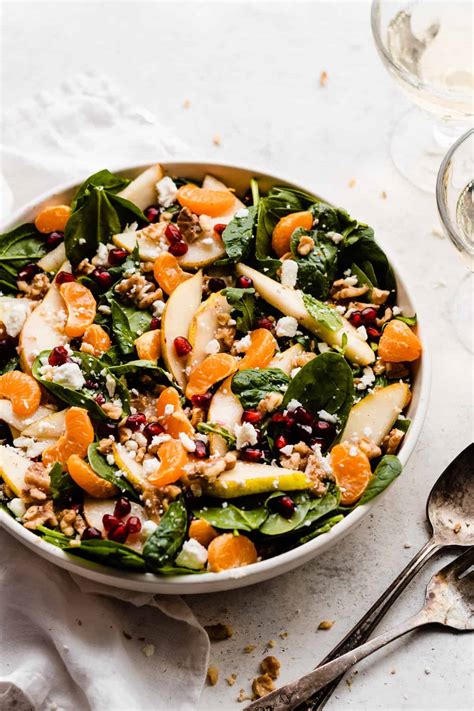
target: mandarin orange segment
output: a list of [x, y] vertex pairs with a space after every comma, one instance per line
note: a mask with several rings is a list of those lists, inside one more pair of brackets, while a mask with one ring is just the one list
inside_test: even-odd
[[348, 442], [344, 442], [334, 446], [330, 454], [330, 458], [333, 471], [336, 481], [341, 493], [341, 505], [352, 505], [361, 497], [367, 486], [372, 475], [371, 470], [370, 461], [364, 452], [352, 443]]
[[96, 313], [96, 302], [90, 290], [83, 285], [77, 282], [67, 282], [60, 285], [60, 292], [66, 304], [68, 315], [66, 324], [64, 330], [66, 335], [71, 338], [82, 336], [85, 332], [87, 328], [94, 320]]
[[293, 233], [299, 226], [306, 230], [310, 230], [313, 223], [313, 215], [308, 211], [292, 213], [281, 218], [274, 228], [272, 235], [272, 248], [279, 258], [290, 251], [291, 238]]
[[219, 535], [212, 525], [203, 519], [194, 519], [189, 526], [189, 537], [195, 539], [202, 545], [207, 548], [212, 540]]
[[58, 441], [45, 449], [42, 456], [43, 463], [47, 465], [57, 461], [62, 462], [66, 462], [71, 455], [76, 454], [82, 459], [86, 456], [88, 447], [94, 440], [94, 430], [91, 421], [87, 412], [84, 408], [72, 407], [66, 412], [65, 419], [65, 433], [59, 437]]
[[238, 369], [238, 362], [236, 358], [226, 353], [220, 353], [208, 356], [198, 365], [191, 372], [186, 390], [186, 396], [190, 399], [196, 395], [202, 395], [206, 393], [211, 386], [231, 375]]
[[156, 362], [160, 356], [161, 350], [161, 332], [158, 328], [144, 333], [135, 340], [134, 344], [139, 358], [144, 360], [148, 360]]
[[163, 252], [155, 259], [153, 271], [155, 279], [162, 290], [169, 295], [183, 282], [192, 277], [192, 274], [185, 272], [180, 266], [175, 256], [168, 252]]
[[69, 473], [74, 482], [90, 496], [96, 498], [107, 498], [115, 496], [119, 491], [116, 486], [97, 475], [88, 463], [84, 461], [78, 454], [73, 454], [68, 457], [66, 466]]
[[211, 571], [216, 572], [220, 572], [224, 570], [245, 566], [257, 562], [257, 552], [254, 543], [247, 537], [243, 535], [235, 535], [231, 533], [225, 533], [214, 538], [210, 543], [208, 549], [208, 565]]
[[277, 348], [277, 341], [268, 329], [263, 328], [255, 330], [250, 333], [250, 345], [246, 353], [239, 363], [238, 368], [240, 370], [256, 368], [264, 368], [269, 364], [273, 357]]
[[171, 439], [160, 445], [157, 452], [160, 460], [160, 467], [148, 477], [148, 482], [157, 487], [160, 487], [175, 483], [185, 472], [184, 467], [188, 461], [188, 454], [181, 442], [176, 439]]
[[63, 232], [69, 219], [71, 212], [71, 208], [66, 205], [57, 205], [43, 208], [36, 217], [34, 222], [38, 231], [44, 234], [48, 234], [57, 231]]
[[20, 371], [12, 370], [0, 376], [0, 397], [6, 398], [11, 401], [13, 412], [19, 417], [29, 417], [37, 411], [41, 401], [41, 390], [39, 385], [33, 377]]
[[157, 415], [160, 423], [164, 428], [167, 434], [174, 438], [179, 438], [179, 433], [184, 433], [191, 437], [195, 434], [194, 428], [184, 413], [182, 408], [180, 399], [177, 390], [172, 387], [167, 387], [160, 395], [157, 402]]
[[378, 354], [382, 360], [389, 362], [409, 362], [417, 360], [421, 356], [422, 346], [420, 341], [416, 335], [406, 323], [396, 319], [389, 322], [383, 330], [379, 343]]
[[166, 411], [167, 409], [173, 411], [178, 411], [182, 409], [179, 395], [177, 390], [173, 387], [167, 387], [161, 392], [156, 404], [157, 415], [159, 419], [166, 417], [168, 413]]
[[98, 324], [91, 324], [86, 329], [84, 333], [80, 350], [86, 352], [92, 352], [95, 357], [99, 357], [110, 349], [112, 344], [109, 336], [105, 330]]
[[235, 205], [235, 197], [230, 191], [218, 190], [212, 190], [198, 187], [192, 184], [187, 184], [179, 188], [177, 195], [179, 203], [184, 207], [188, 208], [193, 212], [199, 215], [204, 214], [213, 217], [217, 217], [226, 213]]

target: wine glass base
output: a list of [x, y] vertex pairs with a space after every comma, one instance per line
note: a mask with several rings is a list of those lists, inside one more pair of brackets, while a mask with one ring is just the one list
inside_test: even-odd
[[403, 114], [396, 124], [392, 134], [391, 143], [391, 154], [393, 161], [399, 172], [413, 184], [419, 188], [430, 193], [435, 192], [437, 174], [444, 155], [449, 147], [462, 132], [462, 128], [455, 127], [448, 135], [448, 140], [440, 141], [441, 132], [438, 125], [434, 119], [415, 108]]
[[448, 307], [448, 317], [455, 331], [457, 338], [467, 351], [474, 353], [474, 332], [473, 328], [474, 320], [474, 275], [468, 272], [461, 281], [455, 291], [452, 300]]

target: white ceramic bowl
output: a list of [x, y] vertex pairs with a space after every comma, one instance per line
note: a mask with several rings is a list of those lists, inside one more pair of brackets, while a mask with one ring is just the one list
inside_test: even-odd
[[[153, 593], [182, 594], [192, 594], [223, 591], [245, 586], [266, 580], [293, 569], [307, 562], [332, 546], [355, 529], [357, 525], [380, 500], [380, 495], [367, 504], [357, 508], [327, 533], [303, 545], [274, 557], [242, 568], [217, 573], [206, 573], [199, 575], [159, 576], [149, 573], [135, 573], [111, 568], [69, 555], [58, 548], [45, 542], [0, 510], [0, 524], [16, 538], [43, 557], [67, 570], [98, 582], [116, 587]], [[173, 175], [202, 180], [206, 173], [211, 173], [241, 194], [247, 190], [250, 178], [257, 177], [263, 193], [276, 184], [292, 186], [309, 192], [313, 191], [294, 182], [255, 170], [241, 167], [199, 162], [163, 162], [164, 170]], [[407, 414], [413, 421], [399, 452], [400, 461], [405, 466], [420, 434], [428, 402], [430, 383], [429, 357], [424, 342], [424, 352], [421, 361], [415, 368], [412, 398]], [[69, 183], [39, 197], [18, 211], [3, 227], [2, 232], [24, 222], [33, 221], [39, 209], [46, 205], [70, 201], [78, 185]], [[409, 313], [416, 313], [416, 307], [399, 273], [395, 269], [398, 288], [398, 304]], [[115, 171], [132, 179], [148, 166], [141, 166]], [[423, 325], [419, 324], [417, 328], [420, 339], [424, 341]], [[390, 487], [381, 495], [390, 494]]]

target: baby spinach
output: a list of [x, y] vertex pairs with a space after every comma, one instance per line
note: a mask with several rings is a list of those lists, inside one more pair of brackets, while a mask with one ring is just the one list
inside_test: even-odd
[[301, 403], [305, 409], [314, 415], [323, 410], [337, 417], [337, 432], [342, 431], [353, 403], [354, 395], [353, 375], [350, 367], [341, 354], [326, 352], [318, 356], [302, 367], [290, 383], [283, 400], [283, 408], [293, 399]]
[[152, 572], [159, 572], [160, 568], [172, 562], [183, 543], [185, 538], [187, 527], [187, 513], [186, 508], [182, 500], [178, 499], [171, 504], [161, 520], [158, 526], [146, 541], [143, 551], [143, 555], [147, 566]]
[[[309, 231], [298, 227], [293, 233], [291, 240], [291, 252], [298, 265], [297, 280], [297, 287], [316, 298], [323, 300], [327, 298], [336, 273], [338, 249], [332, 240], [326, 237], [324, 232], [313, 230]], [[303, 256], [298, 253], [298, 246], [302, 236], [310, 236], [314, 242], [314, 247], [307, 255]]]
[[354, 264], [360, 268], [368, 277], [374, 286], [396, 293], [396, 280], [391, 266], [384, 252], [375, 241], [373, 229], [365, 225], [359, 224], [345, 239], [341, 246], [339, 262], [339, 267], [342, 272]]
[[7, 292], [17, 292], [17, 287], [16, 282], [18, 273], [24, 266], [39, 259], [46, 253], [45, 238], [36, 228], [34, 224], [28, 223], [20, 226], [8, 232], [0, 235], [0, 291]]
[[[277, 513], [270, 513], [268, 517], [260, 528], [260, 532], [264, 535], [273, 536], [283, 535], [292, 531], [299, 527], [303, 522], [309, 510], [310, 505], [310, 501], [306, 499], [301, 501], [295, 505], [295, 509], [291, 517], [287, 518]], [[276, 496], [281, 496], [283, 492], [275, 492]]]
[[2, 364], [0, 364], [0, 375], [13, 370], [20, 370], [19, 356], [13, 356]]
[[222, 437], [225, 441], [231, 448], [235, 448], [236, 439], [227, 429], [216, 423], [208, 422], [202, 422], [197, 425], [197, 429], [199, 433], [206, 434], [216, 434]]
[[[84, 386], [77, 391], [67, 386], [47, 380], [39, 373], [44, 359], [46, 363], [51, 350], [47, 350], [40, 353], [33, 363], [32, 374], [42, 385], [60, 399], [70, 405], [86, 408], [94, 417], [103, 420], [107, 419], [107, 415], [96, 401], [95, 397], [99, 391], [105, 397], [106, 401], [119, 398], [122, 403], [122, 415], [128, 414], [130, 410], [128, 390], [122, 382], [112, 374], [110, 370], [100, 360], [89, 354], [81, 352], [73, 352], [72, 357], [77, 361], [85, 379], [93, 381], [98, 384], [99, 389], [90, 389]], [[109, 383], [114, 382], [115, 390], [113, 398], [108, 395], [106, 377], [109, 376]]]
[[50, 481], [50, 491], [52, 499], [58, 507], [63, 508], [67, 506], [73, 500], [81, 500], [83, 492], [66, 471], [63, 471], [62, 465], [57, 461], [52, 467], [49, 473]]
[[109, 464], [106, 459], [98, 450], [98, 443], [96, 442], [89, 445], [87, 454], [89, 463], [94, 472], [103, 479], [115, 485], [120, 491], [128, 493], [128, 495], [136, 501], [139, 501], [139, 498], [130, 482], [119, 474], [116, 467]]
[[351, 266], [351, 274], [357, 278], [359, 286], [369, 286], [369, 299], [373, 288], [374, 288], [374, 283], [364, 271], [354, 263]]
[[403, 322], [409, 326], [411, 327], [416, 325], [417, 323], [417, 317], [416, 312], [412, 317], [400, 315], [395, 316], [395, 319]]
[[240, 312], [236, 320], [236, 328], [239, 332], [248, 333], [252, 328], [255, 310], [255, 290], [252, 288], [244, 288], [228, 287], [221, 292], [226, 297], [227, 301], [236, 311]]
[[281, 393], [285, 391], [289, 382], [289, 378], [283, 371], [278, 368], [266, 368], [262, 369], [252, 369], [242, 370], [236, 373], [233, 378], [231, 388], [233, 393], [237, 395], [244, 409], [248, 409], [255, 408], [258, 404], [268, 393], [273, 392]]
[[250, 531], [259, 529], [264, 522], [268, 515], [268, 511], [263, 505], [253, 509], [245, 509], [239, 508], [232, 503], [225, 507], [206, 507], [199, 510], [193, 511], [194, 516], [205, 520], [210, 524], [220, 529]]
[[314, 498], [310, 499], [310, 505], [304, 520], [295, 528], [300, 528], [312, 525], [316, 521], [326, 515], [330, 512], [338, 508], [340, 499], [340, 493], [338, 488], [334, 484], [322, 498]]
[[343, 325], [342, 319], [338, 312], [332, 307], [331, 307], [308, 294], [303, 294], [303, 299], [304, 305], [308, 313], [317, 321], [326, 328], [332, 331], [338, 331]]
[[125, 355], [130, 355], [135, 352], [135, 347], [134, 342], [141, 334], [149, 329], [152, 317], [148, 311], [142, 310], [133, 307], [120, 305], [114, 298], [110, 298], [109, 302], [111, 310], [112, 324], [112, 330], [121, 351]]
[[176, 388], [180, 389], [173, 380], [171, 374], [162, 368], [158, 366], [155, 362], [141, 359], [143, 360], [134, 360], [116, 365], [109, 365], [108, 367], [111, 373], [117, 377], [123, 376], [128, 377], [136, 375], [147, 375], [155, 379], [159, 382], [164, 382]]
[[254, 238], [254, 230], [257, 218], [257, 207], [254, 205], [248, 208], [246, 213], [239, 216], [234, 216], [225, 229], [222, 235], [222, 239], [225, 247], [227, 258], [219, 260], [218, 264], [222, 264], [233, 263], [246, 260], [251, 251]]
[[395, 479], [399, 476], [402, 470], [402, 466], [400, 461], [396, 455], [384, 455], [378, 464], [373, 474], [365, 491], [357, 505], [363, 505], [382, 492]]
[[344, 514], [338, 514], [328, 519], [319, 527], [312, 531], [308, 534], [302, 537], [298, 540], [297, 545], [301, 545], [317, 537], [322, 534], [326, 533], [331, 530], [332, 527], [344, 519]]
[[113, 194], [125, 188], [131, 181], [128, 179], [113, 174], [106, 169], [104, 169], [88, 177], [82, 184], [76, 193], [71, 204], [71, 209], [75, 210], [81, 207], [90, 193], [91, 189], [99, 187], [107, 190]]

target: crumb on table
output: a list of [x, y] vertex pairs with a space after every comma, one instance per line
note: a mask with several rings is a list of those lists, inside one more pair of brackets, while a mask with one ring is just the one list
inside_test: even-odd
[[210, 641], [221, 641], [230, 638], [233, 634], [233, 630], [231, 626], [223, 623], [215, 623], [217, 624], [204, 626], [204, 630], [205, 629], [209, 637]]
[[211, 665], [211, 666], [208, 667], [207, 674], [207, 681], [210, 686], [212, 686], [216, 685], [219, 677], [219, 671], [217, 667]]

